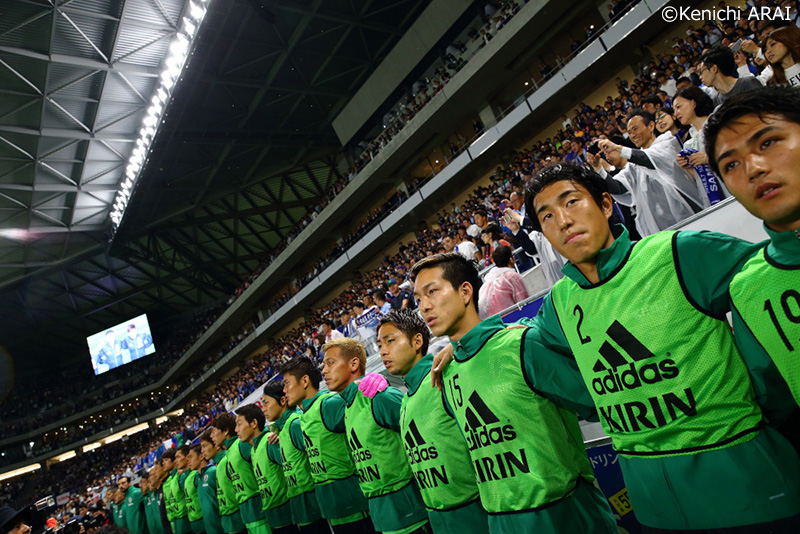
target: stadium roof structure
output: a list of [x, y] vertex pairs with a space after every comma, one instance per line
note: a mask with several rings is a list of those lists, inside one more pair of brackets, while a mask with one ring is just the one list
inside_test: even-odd
[[[32, 363], [46, 371], [46, 363], [85, 352], [85, 336], [147, 311], [159, 323], [227, 297], [315, 204], [339, 174], [335, 160], [342, 150], [330, 123], [429, 2], [424, 0], [4, 0], [0, 6], [0, 312], [3, 318], [1, 342], [21, 365]], [[209, 7], [165, 112], [112, 247], [110, 215], [172, 42], [192, 1]]]

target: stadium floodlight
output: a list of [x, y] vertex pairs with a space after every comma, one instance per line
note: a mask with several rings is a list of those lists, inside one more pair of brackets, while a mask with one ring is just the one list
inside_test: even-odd
[[206, 15], [211, 0], [188, 0], [179, 29], [170, 43], [167, 56], [160, 76], [144, 118], [125, 170], [126, 180], [122, 183], [117, 191], [109, 217], [111, 221], [111, 238], [113, 238], [122, 221], [133, 191], [143, 168], [164, 113], [172, 95], [173, 90], [186, 64], [195, 37]]

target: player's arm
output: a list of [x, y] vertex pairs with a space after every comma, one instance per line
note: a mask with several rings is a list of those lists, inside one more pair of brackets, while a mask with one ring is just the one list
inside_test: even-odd
[[239, 449], [241, 457], [246, 461], [252, 463], [252, 451], [253, 447], [250, 443], [239, 441]]
[[390, 387], [376, 395], [372, 402], [372, 407], [373, 415], [377, 423], [382, 426], [393, 430], [400, 433], [400, 409], [403, 395], [400, 391], [392, 387]]
[[301, 425], [299, 419], [294, 419], [291, 423], [289, 430], [289, 432], [292, 444], [299, 450], [305, 451], [305, 442], [303, 438]]
[[561, 327], [549, 292], [544, 298], [542, 305], [536, 317], [519, 321], [529, 327], [523, 336], [523, 344], [521, 352], [523, 374], [530, 388], [537, 393], [562, 406], [575, 410], [586, 420], [597, 419], [596, 408], [575, 360]]
[[756, 340], [737, 312], [733, 311], [729, 294], [729, 286], [734, 276], [740, 272], [744, 264], [763, 247], [764, 243], [753, 244], [728, 235], [711, 232], [679, 232], [674, 235], [672, 244], [679, 278], [686, 297], [697, 310], [720, 320], [726, 320], [726, 313], [732, 312], [735, 343], [749, 372], [757, 401], [770, 423], [778, 424], [790, 414], [794, 405], [785, 383], [771, 359]]
[[343, 398], [339, 395], [331, 395], [323, 399], [321, 406], [321, 416], [324, 427], [332, 432], [341, 433], [345, 432], [344, 416], [346, 404]]

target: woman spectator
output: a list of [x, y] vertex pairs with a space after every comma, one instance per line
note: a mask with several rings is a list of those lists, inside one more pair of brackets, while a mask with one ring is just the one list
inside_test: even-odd
[[764, 50], [764, 55], [773, 68], [773, 75], [769, 82], [771, 85], [780, 84], [788, 84], [794, 87], [800, 86], [800, 28], [794, 25], [790, 25], [776, 29], [769, 33], [765, 41]]
[[713, 100], [702, 90], [694, 85], [679, 90], [674, 99], [674, 109], [675, 117], [681, 124], [689, 126], [690, 138], [684, 143], [684, 147], [699, 151], [686, 158], [678, 155], [678, 162], [682, 167], [686, 167], [707, 164], [708, 160], [702, 136], [702, 130], [708, 117], [714, 110]]
[[675, 113], [673, 107], [665, 106], [658, 109], [655, 114], [656, 125], [655, 127], [657, 134], [663, 134], [668, 132], [676, 138], [681, 146], [683, 146], [688, 136], [688, 129], [684, 127], [675, 117]]
[[694, 150], [698, 151], [687, 155], [678, 155], [676, 159], [678, 165], [692, 172], [696, 177], [695, 182], [704, 208], [729, 195], [720, 180], [714, 177], [708, 165], [708, 160], [703, 137], [703, 128], [709, 115], [714, 111], [714, 101], [701, 88], [694, 86], [687, 86], [677, 92], [674, 101], [675, 116], [681, 124], [688, 125], [690, 137], [684, 144], [684, 149]]
[[509, 242], [502, 238], [503, 234], [499, 226], [495, 223], [489, 223], [486, 227], [482, 229], [480, 235], [483, 242], [483, 252], [485, 260], [483, 267], [486, 267], [492, 264], [492, 254], [495, 248], [502, 245], [512, 248]]

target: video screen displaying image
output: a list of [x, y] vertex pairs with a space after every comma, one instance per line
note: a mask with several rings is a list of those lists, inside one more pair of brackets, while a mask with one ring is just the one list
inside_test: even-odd
[[92, 335], [87, 338], [92, 364], [95, 375], [101, 374], [131, 362], [145, 356], [152, 354], [156, 352], [146, 314], [144, 314]]

